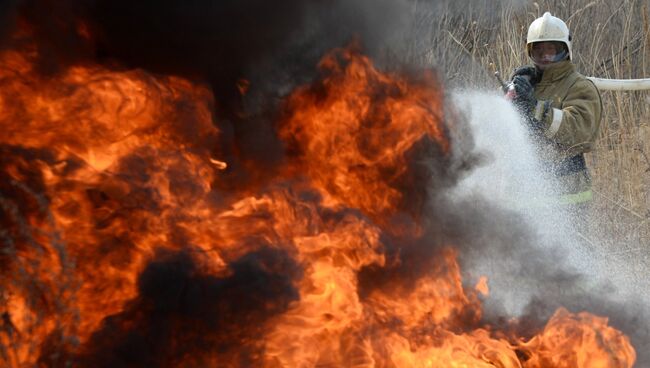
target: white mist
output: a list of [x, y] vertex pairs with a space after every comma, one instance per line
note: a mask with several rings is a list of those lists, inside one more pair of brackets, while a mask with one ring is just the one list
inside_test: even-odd
[[[475, 143], [475, 150], [488, 158], [484, 164], [470, 172], [452, 192], [452, 197], [460, 200], [469, 196], [483, 198], [510, 214], [520, 217], [525, 226], [530, 229], [532, 242], [523, 242], [517, 247], [531, 247], [531, 255], [537, 257], [547, 255], [549, 272], [562, 271], [583, 276], [579, 282], [572, 285], [584, 292], [601, 294], [606, 284], [610, 297], [621, 300], [640, 293], [648, 287], [640, 284], [638, 275], [633, 275], [627, 265], [610, 257], [589, 234], [583, 234], [573, 227], [575, 219], [560, 206], [549, 206], [547, 199], [557, 194], [557, 185], [551, 177], [545, 174], [530, 136], [512, 104], [499, 95], [491, 93], [472, 92], [455, 94], [452, 98], [454, 104], [464, 113], [470, 124]], [[493, 303], [505, 308], [508, 315], [517, 316], [535, 295], [545, 288], [563, 287], [569, 284], [549, 285], [549, 279], [535, 281], [533, 275], [523, 275], [521, 271], [522, 263], [528, 262], [526, 249], [516, 249], [510, 254], [504, 254], [508, 246], [485, 244], [480, 259], [473, 259], [468, 270], [472, 275], [486, 275], [489, 281], [490, 295], [486, 301], [486, 307]], [[500, 231], [506, 235], [509, 230], [505, 225]], [[544, 264], [544, 259], [533, 260], [538, 264]], [[561, 291], [571, 295], [572, 290]]]

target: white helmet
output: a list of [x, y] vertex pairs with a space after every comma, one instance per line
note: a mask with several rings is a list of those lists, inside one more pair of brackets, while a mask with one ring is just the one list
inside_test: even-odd
[[567, 48], [569, 58], [571, 61], [572, 57], [571, 37], [567, 25], [560, 19], [552, 15], [548, 12], [545, 12], [542, 17], [535, 19], [530, 25], [528, 31], [526, 42], [527, 51], [529, 58], [531, 55], [532, 44], [536, 42], [553, 41], [563, 42]]

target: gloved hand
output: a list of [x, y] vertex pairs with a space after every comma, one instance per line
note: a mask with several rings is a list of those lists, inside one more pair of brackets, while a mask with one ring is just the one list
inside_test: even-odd
[[[534, 96], [533, 91], [534, 93], [533, 86], [526, 75], [515, 75], [512, 81], [515, 91], [515, 95], [513, 102], [519, 111], [525, 119], [526, 122], [531, 130], [538, 133], [542, 131], [542, 125], [539, 120], [535, 118], [535, 110], [538, 104], [538, 100]], [[544, 103], [542, 107], [546, 108], [547, 103]], [[546, 114], [546, 109], [542, 112]]]
[[510, 78], [510, 80], [512, 80], [517, 76], [523, 76], [527, 77], [533, 86], [538, 80], [539, 74], [538, 70], [533, 66], [525, 65], [527, 66], [523, 66], [516, 68]]
[[536, 106], [537, 102], [533, 94], [533, 87], [530, 82], [528, 77], [521, 75], [516, 75], [512, 80], [515, 90], [515, 97], [513, 102], [523, 116], [532, 119], [535, 106]]

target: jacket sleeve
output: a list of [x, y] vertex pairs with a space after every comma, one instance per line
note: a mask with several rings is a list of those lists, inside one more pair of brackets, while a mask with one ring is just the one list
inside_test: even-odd
[[572, 85], [561, 105], [561, 109], [552, 107], [544, 119], [546, 137], [555, 142], [566, 151], [567, 155], [573, 155], [590, 151], [597, 137], [602, 111], [602, 103], [598, 90], [589, 80], [581, 79]]

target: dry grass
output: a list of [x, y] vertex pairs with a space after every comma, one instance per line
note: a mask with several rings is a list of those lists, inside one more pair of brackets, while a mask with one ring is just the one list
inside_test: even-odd
[[[517, 66], [528, 63], [524, 54], [525, 37], [529, 23], [547, 10], [566, 21], [573, 35], [574, 62], [584, 75], [611, 78], [637, 78], [650, 77], [650, 14], [647, 1], [641, 0], [548, 0], [530, 4], [515, 1], [489, 2], [463, 2], [447, 0], [425, 7], [420, 3], [413, 27], [415, 41], [408, 45], [408, 54], [411, 59], [426, 65], [432, 65], [442, 72], [449, 86], [497, 88], [489, 64], [506, 76]], [[603, 91], [604, 114], [599, 137], [595, 149], [587, 157], [594, 180], [595, 199], [592, 208], [593, 234], [608, 234], [607, 239], [598, 239], [620, 249], [639, 249], [650, 243], [650, 91], [630, 92]]]

